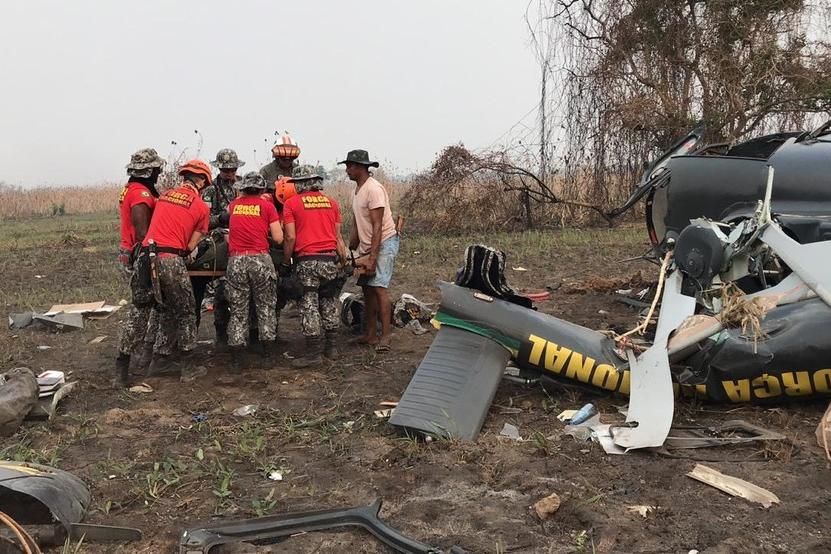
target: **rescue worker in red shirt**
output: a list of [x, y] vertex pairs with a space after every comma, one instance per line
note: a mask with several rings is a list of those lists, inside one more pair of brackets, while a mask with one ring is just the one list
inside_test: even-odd
[[129, 281], [131, 293], [131, 303], [127, 317], [120, 330], [116, 363], [116, 385], [127, 385], [131, 357], [143, 343], [153, 305], [152, 296], [147, 289], [141, 286], [135, 274], [135, 264], [137, 253], [149, 227], [153, 210], [159, 195], [156, 189], [156, 184], [165, 162], [153, 148], [144, 148], [134, 153], [126, 167], [129, 178], [119, 197], [120, 229], [119, 257], [120, 267]]
[[[181, 372], [183, 380], [192, 380], [200, 375], [192, 368], [191, 356], [196, 344], [196, 308], [194, 295], [185, 260], [195, 248], [202, 237], [208, 232], [210, 211], [200, 195], [202, 189], [211, 184], [212, 177], [210, 168], [203, 160], [191, 160], [181, 166], [178, 173], [184, 179], [180, 185], [165, 192], [158, 200], [153, 218], [142, 246], [151, 252], [155, 251], [157, 256], [158, 285], [161, 291], [162, 304], [159, 308], [160, 312], [159, 333], [165, 343], [178, 345], [181, 354]], [[149, 374], [156, 374], [168, 368], [169, 357], [155, 351], [149, 370]]]
[[[323, 178], [315, 173], [313, 166], [301, 166], [294, 172], [292, 180], [298, 193], [286, 200], [283, 209], [283, 218], [285, 225], [284, 255], [286, 260], [293, 260], [295, 272], [303, 288], [303, 294], [300, 304], [301, 327], [306, 343], [304, 355], [292, 361], [292, 367], [304, 368], [322, 364], [322, 354], [331, 359], [337, 355], [335, 342], [339, 325], [337, 289], [325, 286], [340, 277], [341, 263], [346, 260], [346, 248], [340, 233], [341, 217], [337, 202], [321, 192]], [[281, 275], [291, 272], [291, 264], [284, 263], [281, 267]]]
[[269, 238], [277, 244], [283, 243], [283, 233], [278, 213], [272, 201], [261, 197], [267, 183], [258, 172], [249, 172], [235, 186], [242, 194], [229, 205], [230, 220], [229, 225], [229, 259], [226, 274], [226, 289], [230, 312], [230, 319], [228, 327], [228, 344], [232, 352], [232, 370], [239, 371], [242, 365], [242, 351], [245, 347], [249, 334], [249, 308], [252, 300], [256, 318], [259, 341], [265, 354], [273, 354], [276, 337], [276, 271], [269, 252]]

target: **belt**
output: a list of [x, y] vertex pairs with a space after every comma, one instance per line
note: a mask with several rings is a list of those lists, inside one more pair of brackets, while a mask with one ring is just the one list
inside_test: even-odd
[[[155, 250], [157, 254], [173, 254], [180, 257], [186, 257], [189, 255], [189, 251], [182, 249], [171, 247], [160, 246], [156, 245]], [[148, 248], [149, 251], [149, 247], [144, 247]]]
[[338, 257], [337, 252], [320, 252], [322, 253], [302, 254], [295, 256], [298, 261], [336, 261]]
[[229, 257], [245, 256], [264, 255], [269, 255], [269, 251], [244, 250], [245, 251], [234, 251], [233, 253], [229, 253]]

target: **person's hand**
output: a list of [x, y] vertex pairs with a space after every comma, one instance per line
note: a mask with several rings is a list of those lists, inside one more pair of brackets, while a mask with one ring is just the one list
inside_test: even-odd
[[370, 255], [360, 262], [363, 269], [362, 273], [365, 275], [371, 276], [375, 275], [377, 268], [377, 260], [374, 256]]

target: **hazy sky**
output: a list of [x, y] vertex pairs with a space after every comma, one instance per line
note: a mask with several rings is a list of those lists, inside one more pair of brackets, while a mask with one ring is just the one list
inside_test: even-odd
[[28, 186], [43, 184], [83, 184], [122, 180], [129, 155], [140, 147], [153, 146], [165, 156], [172, 152], [171, 140], [195, 148], [197, 128], [204, 138], [202, 157], [212, 159], [219, 147], [234, 147], [251, 168], [268, 160], [275, 130], [289, 130], [299, 143], [305, 161], [331, 165], [352, 148], [365, 148], [384, 163], [402, 172], [427, 167], [440, 147], [460, 141], [473, 148], [488, 146], [535, 105], [538, 72], [523, 16], [527, 2], [512, 0], [332, 0], [320, 1], [234, 0], [147, 0], [128, 2], [108, 0], [2, 0], [0, 47], [0, 181]]

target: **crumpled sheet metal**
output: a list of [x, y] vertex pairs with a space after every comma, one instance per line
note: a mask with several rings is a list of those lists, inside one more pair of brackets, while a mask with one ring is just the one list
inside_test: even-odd
[[46, 524], [58, 520], [70, 533], [72, 524], [80, 523], [91, 501], [89, 490], [82, 480], [74, 475], [61, 470], [38, 464], [0, 461], [0, 509], [22, 524]]

